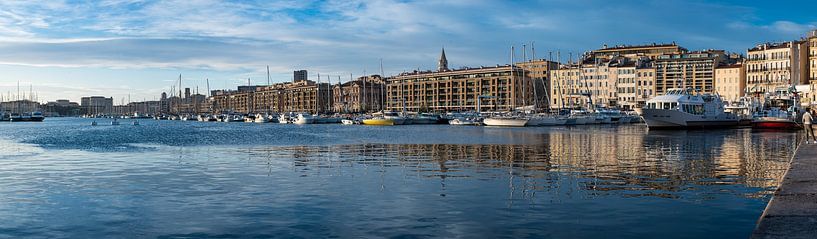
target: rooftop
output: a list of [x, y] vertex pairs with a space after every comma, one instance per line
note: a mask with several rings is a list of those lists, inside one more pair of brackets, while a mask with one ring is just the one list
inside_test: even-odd
[[791, 47], [792, 42], [793, 43], [800, 43], [800, 41], [791, 41], [787, 42], [768, 42], [756, 45], [755, 47], [748, 49], [748, 51], [756, 51], [769, 50], [774, 49], [787, 48]]
[[600, 49], [594, 51], [596, 52], [614, 51], [623, 50], [641, 49], [656, 48], [681, 48], [674, 42], [670, 43], [654, 43], [642, 45], [617, 45], [612, 47], [608, 47], [606, 44]]

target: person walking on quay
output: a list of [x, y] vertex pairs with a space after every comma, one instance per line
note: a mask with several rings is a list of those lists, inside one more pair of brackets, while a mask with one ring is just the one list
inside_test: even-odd
[[811, 109], [808, 109], [803, 115], [802, 121], [803, 123], [804, 130], [806, 134], [806, 138], [805, 138], [807, 145], [809, 142], [809, 137], [810, 135], [813, 141], [813, 143], [817, 144], [817, 137], [815, 137], [813, 127], [812, 129], [813, 114]]

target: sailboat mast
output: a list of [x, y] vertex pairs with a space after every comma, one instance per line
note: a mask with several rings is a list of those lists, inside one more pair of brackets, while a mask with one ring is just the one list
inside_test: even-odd
[[[512, 79], [514, 78], [515, 68], [514, 70], [515, 62], [515, 46], [512, 45], [511, 50], [511, 57], [510, 61], [511, 67], [511, 77]], [[513, 106], [517, 105], [516, 104], [517, 97], [518, 96], [514, 95], [514, 101], [512, 105]], [[514, 109], [510, 108], [509, 111], [513, 110]], [[512, 80], [512, 82], [516, 82], [514, 81]]]
[[[531, 88], [533, 91], [534, 100], [533, 98], [534, 109], [533, 107], [534, 110], [538, 109], [538, 102], [535, 86], [533, 83]], [[528, 62], [527, 57], [527, 53], [526, 46], [527, 45], [523, 44], [523, 63], [527, 63]], [[522, 76], [523, 82], [525, 79], [525, 70], [523, 67], [522, 72]], [[525, 92], [525, 96], [527, 96], [526, 92], [524, 90], [525, 85], [527, 85], [527, 83], [524, 83], [523, 86], [523, 92]], [[527, 106], [526, 103], [525, 106]]]
[[380, 105], [379, 109], [381, 112], [385, 108], [383, 104], [384, 104], [386, 96], [385, 87], [386, 82], [383, 69], [383, 61], [381, 57], [380, 62], [380, 76], [381, 82], [380, 86], [381, 86], [379, 105]]

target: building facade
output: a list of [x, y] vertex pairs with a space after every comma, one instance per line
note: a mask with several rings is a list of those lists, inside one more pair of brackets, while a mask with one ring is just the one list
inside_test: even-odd
[[611, 59], [586, 57], [581, 65], [563, 65], [560, 69], [552, 71], [550, 85], [554, 86], [549, 92], [555, 98], [550, 101], [552, 109], [561, 108], [574, 108], [591, 107], [591, 102], [594, 107], [615, 107], [623, 109], [633, 109], [641, 106], [645, 101], [653, 96], [654, 88], [655, 71], [650, 61], [643, 57], [638, 60], [622, 57], [615, 57]]
[[799, 84], [806, 84], [808, 80], [807, 71], [807, 47], [808, 41], [792, 41], [780, 43], [767, 43], [748, 49], [745, 69], [747, 82], [748, 91], [753, 95], [759, 95], [765, 92], [773, 92], [778, 88], [787, 88]]
[[584, 89], [581, 78], [582, 72], [582, 67], [578, 64], [573, 64], [571, 65], [561, 65], [558, 69], [551, 71], [550, 80], [550, 85], [552, 85], [550, 96], [552, 96], [550, 107], [551, 109], [572, 108], [579, 108], [587, 106], [589, 101], [584, 94]]
[[668, 89], [675, 88], [692, 88], [702, 93], [713, 93], [715, 84], [714, 81], [715, 69], [726, 57], [725, 51], [720, 50], [708, 50], [674, 54], [664, 54], [657, 57], [654, 63], [656, 69], [655, 92], [658, 95], [664, 94]]
[[547, 109], [551, 106], [549, 103], [553, 97], [550, 94], [552, 87], [549, 80], [551, 71], [558, 69], [559, 65], [557, 62], [541, 59], [536, 60], [531, 60], [516, 63], [516, 65], [525, 70], [526, 77], [531, 78], [531, 85], [533, 89], [534, 99], [533, 105], [538, 109]]
[[[524, 69], [516, 66], [505, 65], [505, 66], [470, 68], [442, 71], [409, 72], [400, 74], [386, 79], [387, 85], [386, 109], [394, 111], [404, 110], [422, 112], [431, 111], [440, 112], [463, 111], [512, 111], [519, 107], [528, 106], [534, 102], [531, 85], [531, 78], [523, 75]], [[524, 84], [528, 84], [528, 88], [523, 88]]]
[[20, 100], [16, 100], [12, 101], [0, 102], [0, 112], [21, 113], [19, 114], [30, 112], [41, 111], [41, 104], [35, 101], [27, 99]]
[[807, 48], [808, 54], [807, 52], [808, 61], [807, 65], [808, 69], [808, 83], [817, 81], [817, 30], [813, 30], [808, 33], [806, 41], [807, 41]]
[[237, 90], [220, 90], [212, 91], [210, 100], [213, 113], [226, 112], [249, 113], [272, 112], [297, 112], [320, 113], [327, 113], [332, 111], [331, 106], [332, 99], [329, 84], [325, 83], [318, 83], [308, 80], [304, 80], [295, 82], [280, 83], [264, 86], [243, 87]]
[[47, 102], [43, 107], [43, 114], [49, 117], [72, 116], [77, 116], [81, 115], [80, 105], [78, 103], [63, 99], [62, 99], [51, 102]]
[[102, 114], [111, 114], [113, 111], [113, 97], [95, 96], [90, 96], [88, 97], [82, 97], [81, 99], [80, 106], [82, 109], [83, 114], [95, 115]]
[[307, 70], [298, 70], [293, 72], [293, 82], [302, 81], [308, 80], [308, 74]]
[[379, 111], [385, 109], [385, 85], [381, 76], [377, 75], [359, 77], [355, 80], [332, 86], [333, 106], [333, 112], [356, 113], [374, 111]]
[[640, 108], [645, 105], [646, 101], [656, 96], [655, 92], [656, 69], [652, 66], [652, 62], [649, 62], [644, 65], [636, 68], [636, 91], [635, 108]]
[[715, 71], [715, 85], [716, 91], [725, 101], [732, 102], [738, 102], [741, 97], [745, 96], [746, 84], [746, 72], [743, 64], [734, 64], [728, 65], [719, 66]]

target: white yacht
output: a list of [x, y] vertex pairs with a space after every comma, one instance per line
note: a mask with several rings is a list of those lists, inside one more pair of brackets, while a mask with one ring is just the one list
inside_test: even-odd
[[487, 126], [499, 126], [520, 127], [524, 127], [528, 123], [529, 119], [525, 118], [509, 117], [490, 117], [483, 120], [483, 124]]
[[270, 122], [269, 117], [265, 116], [267, 115], [262, 114], [258, 113], [260, 114], [256, 114], [253, 120], [256, 123], [266, 123]]
[[539, 114], [540, 115], [535, 115], [529, 118], [529, 121], [527, 122], [527, 126], [551, 126], [564, 125], [568, 122], [566, 118], [558, 117], [553, 115], [549, 115]]
[[642, 110], [642, 116], [649, 128], [681, 128], [696, 127], [700, 128], [719, 127], [730, 127], [737, 126], [739, 122], [739, 118], [732, 114], [724, 112], [724, 104], [718, 95], [706, 94], [700, 94], [689, 88], [685, 89], [671, 89], [667, 90], [666, 94], [650, 99]]
[[400, 114], [396, 112], [389, 111], [385, 111], [381, 113], [383, 118], [392, 120], [394, 125], [400, 125], [407, 124], [407, 121], [409, 121], [406, 117], [400, 116]]
[[566, 123], [568, 125], [580, 125], [591, 124], [595, 123], [595, 117], [591, 117], [586, 110], [571, 110]]
[[315, 117], [307, 113], [299, 113], [297, 116], [297, 117], [294, 122], [296, 124], [313, 124], [317, 121], [315, 121]]

